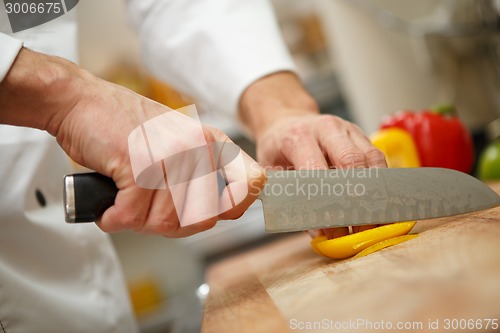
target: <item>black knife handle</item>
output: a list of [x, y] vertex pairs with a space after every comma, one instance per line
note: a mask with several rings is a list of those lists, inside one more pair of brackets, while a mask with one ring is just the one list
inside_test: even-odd
[[64, 181], [64, 198], [65, 220], [69, 223], [92, 222], [96, 221], [104, 212], [108, 208], [114, 204], [115, 198], [118, 190], [113, 180], [110, 178], [94, 172], [95, 173], [85, 173], [69, 175], [65, 176]]

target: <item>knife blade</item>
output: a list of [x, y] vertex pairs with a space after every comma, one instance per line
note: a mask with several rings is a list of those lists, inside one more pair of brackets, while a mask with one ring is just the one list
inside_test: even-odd
[[267, 173], [268, 179], [260, 197], [263, 202], [266, 232], [284, 232], [311, 229], [389, 223], [412, 220], [420, 220], [457, 215], [490, 208], [500, 205], [500, 197], [481, 181], [469, 175], [455, 170], [439, 168], [394, 168], [390, 169], [374, 168], [352, 168], [344, 169], [299, 171], [272, 171]]
[[[457, 215], [490, 208], [500, 205], [500, 197], [486, 185], [472, 176], [454, 170], [438, 168], [404, 168], [392, 169], [370, 168], [349, 169], [266, 171], [267, 181], [259, 197], [262, 201], [267, 232], [287, 232], [311, 229], [390, 223], [411, 220], [420, 220]], [[94, 173], [66, 175], [64, 190], [66, 222], [93, 222], [114, 202], [117, 191], [113, 179]]]

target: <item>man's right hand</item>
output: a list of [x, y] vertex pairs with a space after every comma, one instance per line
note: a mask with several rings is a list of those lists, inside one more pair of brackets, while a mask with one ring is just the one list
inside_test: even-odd
[[[357, 125], [335, 116], [319, 114], [319, 109], [316, 103], [303, 87], [298, 77], [294, 73], [280, 72], [261, 78], [248, 87], [241, 97], [240, 104], [240, 116], [255, 138], [257, 145], [257, 156], [260, 163], [265, 166], [299, 169], [316, 169], [370, 167], [387, 167], [384, 155], [372, 145], [369, 139]], [[345, 227], [320, 230], [330, 239], [340, 237], [348, 234], [349, 230]], [[354, 233], [365, 230], [375, 226], [360, 226], [352, 228]]]
[[[147, 121], [168, 112], [175, 112], [164, 106], [134, 93], [124, 88], [102, 80], [68, 61], [23, 49], [6, 77], [0, 84], [0, 123], [32, 127], [47, 131], [54, 136], [67, 154], [76, 162], [112, 178], [119, 189], [114, 205], [105, 212], [98, 224], [101, 229], [108, 232], [124, 230], [161, 234], [170, 237], [184, 237], [213, 227], [219, 218], [230, 219], [239, 217], [257, 197], [265, 181], [265, 174], [255, 161], [242, 152], [244, 168], [243, 172], [230, 173], [229, 186], [240, 187], [246, 183], [249, 193], [234, 203], [235, 207], [219, 215], [185, 227], [181, 227], [169, 190], [153, 190], [141, 188], [136, 185], [131, 166], [128, 145], [128, 134]], [[184, 208], [185, 212], [218, 203], [217, 199], [201, 194], [188, 193], [190, 206]], [[214, 128], [203, 127], [202, 134], [207, 143], [231, 141], [224, 133]], [[165, 134], [180, 147], [189, 147], [193, 139], [190, 135], [168, 136], [169, 129], [165, 127]], [[173, 129], [183, 128], [189, 120], [179, 116], [175, 122], [169, 125]], [[179, 169], [197, 166], [178, 165]]]

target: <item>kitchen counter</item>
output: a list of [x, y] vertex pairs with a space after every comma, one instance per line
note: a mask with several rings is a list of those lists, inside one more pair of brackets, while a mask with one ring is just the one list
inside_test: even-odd
[[[203, 333], [288, 332], [294, 331], [357, 332], [369, 331], [426, 332], [488, 332], [499, 331], [500, 319], [500, 207], [492, 209], [458, 216], [418, 222], [413, 231], [421, 234], [418, 238], [356, 260], [334, 260], [319, 256], [311, 250], [307, 233], [299, 233], [213, 265], [206, 276], [210, 291], [204, 307]], [[500, 193], [500, 182], [491, 186]]]

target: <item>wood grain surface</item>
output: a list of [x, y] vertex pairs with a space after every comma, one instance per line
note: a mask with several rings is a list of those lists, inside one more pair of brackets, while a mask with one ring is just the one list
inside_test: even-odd
[[[500, 321], [500, 207], [459, 216], [418, 222], [412, 233], [417, 232], [421, 235], [415, 239], [356, 260], [335, 260], [317, 256], [309, 246], [309, 235], [301, 233], [215, 264], [209, 269], [207, 276], [210, 292], [205, 304], [202, 333], [329, 332], [487, 332], [500, 331], [493, 323]], [[500, 182], [491, 186], [500, 193]]]

